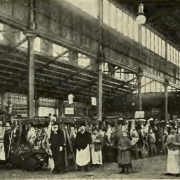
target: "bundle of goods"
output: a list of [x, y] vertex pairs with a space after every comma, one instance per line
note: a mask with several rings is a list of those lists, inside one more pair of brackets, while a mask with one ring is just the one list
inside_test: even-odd
[[[47, 120], [43, 121], [40, 121], [36, 119], [27, 120], [21, 121], [20, 121], [18, 125], [11, 130], [9, 134], [10, 139], [8, 151], [8, 164], [7, 168], [22, 168], [28, 170], [36, 170], [40, 169], [43, 165], [48, 163], [48, 159], [50, 155], [50, 148], [48, 142], [48, 137], [47, 132], [49, 123]], [[14, 130], [17, 129], [17, 131]]]

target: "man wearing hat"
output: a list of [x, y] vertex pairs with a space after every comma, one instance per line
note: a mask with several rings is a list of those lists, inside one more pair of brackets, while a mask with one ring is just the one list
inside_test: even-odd
[[89, 170], [90, 154], [90, 145], [92, 141], [92, 139], [90, 133], [86, 131], [86, 126], [85, 122], [82, 122], [80, 125], [80, 130], [77, 134], [75, 142], [76, 152], [76, 162], [79, 167], [79, 169], [83, 170], [85, 168], [88, 172]]
[[50, 139], [49, 140], [52, 153], [53, 160], [54, 162], [54, 166], [53, 173], [63, 173], [64, 169], [65, 169], [64, 158], [64, 145], [65, 139], [63, 131], [59, 129], [59, 127], [57, 123], [55, 121], [54, 124], [52, 126], [52, 131], [50, 135]]

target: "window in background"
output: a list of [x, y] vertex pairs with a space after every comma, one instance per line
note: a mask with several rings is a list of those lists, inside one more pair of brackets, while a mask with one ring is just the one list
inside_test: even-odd
[[158, 55], [159, 49], [159, 44], [158, 37], [159, 36], [155, 35], [155, 53], [157, 53]]
[[124, 11], [122, 17], [123, 30], [123, 34], [126, 36], [128, 36], [128, 16]]
[[154, 39], [155, 40], [154, 34], [155, 33], [151, 32], [151, 49], [154, 53], [155, 45]]
[[[20, 45], [20, 46], [24, 48], [28, 48], [28, 41], [25, 41], [24, 43]], [[26, 37], [23, 33], [22, 31], [20, 34], [20, 40], [22, 40]]]
[[17, 102], [21, 101], [20, 100], [19, 96], [15, 95], [14, 97], [14, 101]]
[[155, 81], [150, 84], [151, 86], [151, 92], [156, 92], [156, 90]]
[[[3, 31], [4, 30], [4, 26], [1, 22], [0, 24], [0, 31]], [[0, 32], [0, 40], [3, 40], [4, 39], [3, 32]]]
[[23, 96], [22, 98], [22, 102], [27, 102], [27, 97]]
[[117, 29], [117, 15], [116, 10], [117, 12], [116, 8], [117, 10], [116, 6], [111, 3], [110, 4], [110, 27], [114, 28], [112, 29]]
[[156, 92], [160, 92], [160, 83], [159, 82], [155, 82], [156, 84]]
[[177, 58], [178, 54], [177, 52], [179, 52], [175, 49], [174, 55], [175, 57], [175, 65], [177, 65], [177, 60], [178, 56]]
[[159, 44], [158, 47], [158, 53], [161, 57], [162, 55], [162, 41], [160, 37], [158, 39], [159, 43], [157, 44]]
[[129, 18], [129, 35], [128, 33], [129, 38], [133, 39], [134, 35], [134, 21], [132, 17], [130, 15]]
[[108, 68], [109, 70], [108, 65], [108, 63], [104, 62], [106, 63], [103, 63], [103, 65], [102, 72], [106, 74], [108, 74]]
[[40, 52], [40, 40], [41, 42], [40, 38], [36, 37], [34, 43], [34, 49], [36, 52]]
[[[66, 49], [67, 51], [67, 49], [58, 45], [54, 44], [53, 45], [53, 56], [55, 57], [59, 55], [65, 51]], [[67, 54], [65, 54], [65, 55], [58, 59], [63, 60], [64, 60], [68, 61], [69, 59]]]
[[146, 46], [146, 29], [143, 25], [141, 30], [142, 32], [141, 31], [142, 34], [142, 45], [145, 46]]
[[174, 64], [176, 64], [176, 52], [175, 54], [176, 49], [174, 47], [173, 50], [173, 58], [174, 62], [173, 60]]
[[170, 47], [171, 49], [171, 53], [170, 58], [172, 63], [174, 63], [174, 49], [171, 45]]
[[90, 60], [87, 56], [83, 55], [80, 53], [78, 53], [78, 65], [81, 66], [86, 67], [90, 64]]
[[107, 25], [109, 25], [109, 22], [110, 18], [109, 20], [110, 6], [110, 2], [107, 0], [103, 0], [103, 22]]
[[149, 29], [146, 29], [146, 44], [147, 42], [146, 46], [149, 50], [151, 46], [151, 38]]
[[80, 9], [86, 13], [90, 15], [95, 18], [97, 18], [98, 12], [98, 7], [97, 0], [83, 1], [85, 0], [64, 0], [67, 2]]
[[123, 28], [122, 19], [122, 10], [118, 8], [117, 9], [117, 31], [121, 33], [123, 32]]
[[117, 69], [114, 74], [114, 77], [118, 79], [120, 79], [120, 69], [118, 69], [118, 66], [115, 66], [115, 69]]
[[170, 61], [171, 61], [171, 48], [169, 44], [167, 44], [167, 60]]
[[144, 87], [141, 88], [141, 92], [144, 93], [145, 93], [145, 77], [143, 75], [142, 80], [142, 86]]
[[139, 29], [138, 24], [134, 19], [134, 39], [137, 43], [139, 41], [138, 34]]
[[162, 40], [162, 57], [165, 58], [166, 56], [166, 51], [167, 53], [166, 49], [166, 45], [164, 40]]
[[122, 67], [120, 71], [121, 72], [120, 75], [121, 80], [124, 80], [125, 78], [124, 69]]

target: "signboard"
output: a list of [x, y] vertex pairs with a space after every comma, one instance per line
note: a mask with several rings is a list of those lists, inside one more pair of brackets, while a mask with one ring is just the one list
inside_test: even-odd
[[135, 118], [138, 119], [143, 119], [144, 117], [145, 112], [143, 111], [136, 111], [135, 114]]
[[156, 108], [152, 109], [152, 114], [157, 114], [161, 111], [158, 109], [154, 109]]
[[19, 104], [13, 104], [12, 108], [12, 112], [14, 116], [17, 115], [22, 115], [23, 117], [27, 117], [28, 116], [27, 105]]
[[66, 107], [65, 110], [65, 114], [68, 115], [73, 115], [74, 113], [74, 108], [72, 107]]

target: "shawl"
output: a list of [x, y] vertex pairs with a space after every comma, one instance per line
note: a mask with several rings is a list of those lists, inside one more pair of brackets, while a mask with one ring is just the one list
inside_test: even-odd
[[178, 150], [179, 149], [177, 140], [177, 136], [175, 135], [170, 134], [167, 138], [166, 144], [167, 144], [168, 149], [173, 151], [174, 150]]
[[100, 134], [95, 134], [97, 135], [93, 134], [92, 134], [91, 138], [92, 136], [92, 143], [94, 146], [94, 151], [96, 152], [101, 150], [103, 140], [103, 136]]
[[83, 151], [87, 146], [91, 144], [92, 141], [91, 136], [86, 130], [84, 133], [78, 132], [76, 137], [75, 144], [76, 150], [77, 148], [80, 152], [81, 148]]
[[118, 145], [118, 149], [121, 150], [127, 150], [131, 149], [132, 145], [132, 144], [129, 138], [127, 137], [123, 137], [119, 140]]

